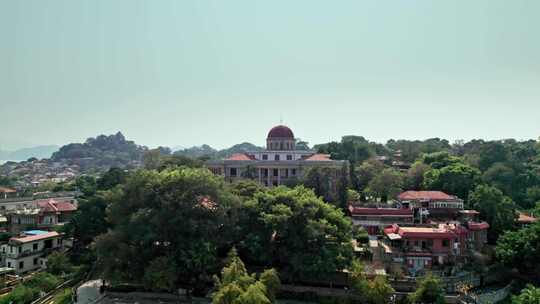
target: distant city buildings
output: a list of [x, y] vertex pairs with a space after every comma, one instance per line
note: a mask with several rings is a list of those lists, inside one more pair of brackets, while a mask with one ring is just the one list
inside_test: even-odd
[[[285, 185], [301, 178], [310, 168], [317, 167], [325, 167], [335, 169], [339, 169], [348, 164], [346, 160], [334, 160], [330, 159], [330, 155], [317, 153], [312, 150], [296, 150], [296, 140], [291, 129], [286, 126], [278, 125], [270, 130], [266, 139], [266, 150], [234, 154], [230, 157], [222, 160], [211, 160], [206, 162], [206, 166], [215, 174], [224, 176], [227, 181], [232, 181], [244, 178], [252, 179], [257, 181], [261, 184], [269, 187], [281, 185]], [[338, 170], [334, 170], [333, 181], [337, 176]]]

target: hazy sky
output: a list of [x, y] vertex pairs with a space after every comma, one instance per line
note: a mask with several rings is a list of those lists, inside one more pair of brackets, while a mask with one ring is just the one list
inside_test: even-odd
[[129, 138], [146, 145], [187, 146], [206, 143], [220, 148], [244, 141], [263, 144], [267, 131], [281, 119], [292, 128], [296, 136], [313, 143], [337, 140], [343, 135], [354, 134], [381, 142], [391, 138], [422, 139], [432, 137], [455, 139], [488, 138], [537, 138], [540, 133], [540, 1], [498, 0], [404, 1], [330, 1], [180, 0], [176, 1], [94, 0], [0, 1], [0, 147], [12, 147], [29, 144], [63, 144], [99, 134], [121, 131]]

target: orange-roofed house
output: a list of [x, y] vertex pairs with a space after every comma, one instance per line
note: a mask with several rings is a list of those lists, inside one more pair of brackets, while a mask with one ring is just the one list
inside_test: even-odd
[[0, 199], [6, 199], [11, 197], [15, 197], [17, 195], [17, 191], [16, 190], [11, 188], [3, 187], [0, 186]]
[[312, 150], [305, 150], [297, 149], [296, 142], [293, 131], [288, 127], [283, 125], [279, 125], [272, 128], [268, 133], [266, 140], [266, 149], [262, 151], [256, 151], [241, 153], [236, 153], [225, 159], [219, 160], [210, 160], [206, 162], [206, 167], [215, 174], [224, 176], [227, 181], [233, 181], [244, 178], [249, 178], [257, 181], [262, 185], [270, 187], [286, 184], [300, 178], [309, 169], [315, 167], [327, 167], [335, 169], [331, 171], [333, 175], [331, 181], [335, 180], [339, 171], [344, 165], [348, 165], [348, 162], [344, 160], [332, 160], [328, 154], [322, 154]]
[[529, 215], [523, 212], [518, 212], [518, 217], [517, 221], [519, 225], [524, 226], [534, 223], [539, 219], [531, 215]]
[[17, 274], [46, 268], [47, 257], [51, 252], [62, 249], [62, 234], [54, 231], [30, 230], [32, 231], [25, 231], [19, 236], [10, 238], [7, 244], [0, 245], [0, 249], [4, 266], [9, 268], [13, 268]]

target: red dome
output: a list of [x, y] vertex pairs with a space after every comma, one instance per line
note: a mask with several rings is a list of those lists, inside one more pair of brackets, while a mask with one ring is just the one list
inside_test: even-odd
[[279, 125], [274, 127], [269, 131], [267, 138], [287, 138], [294, 139], [294, 135], [292, 131], [289, 127], [283, 125]]

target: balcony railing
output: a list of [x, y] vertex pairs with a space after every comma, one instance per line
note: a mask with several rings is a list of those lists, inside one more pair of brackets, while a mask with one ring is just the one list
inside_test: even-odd
[[36, 255], [41, 255], [45, 256], [48, 255], [54, 251], [61, 249], [59, 248], [45, 248], [47, 249], [38, 250], [32, 251], [34, 250], [26, 250], [20, 253], [2, 253], [6, 256], [4, 257], [15, 259]]

